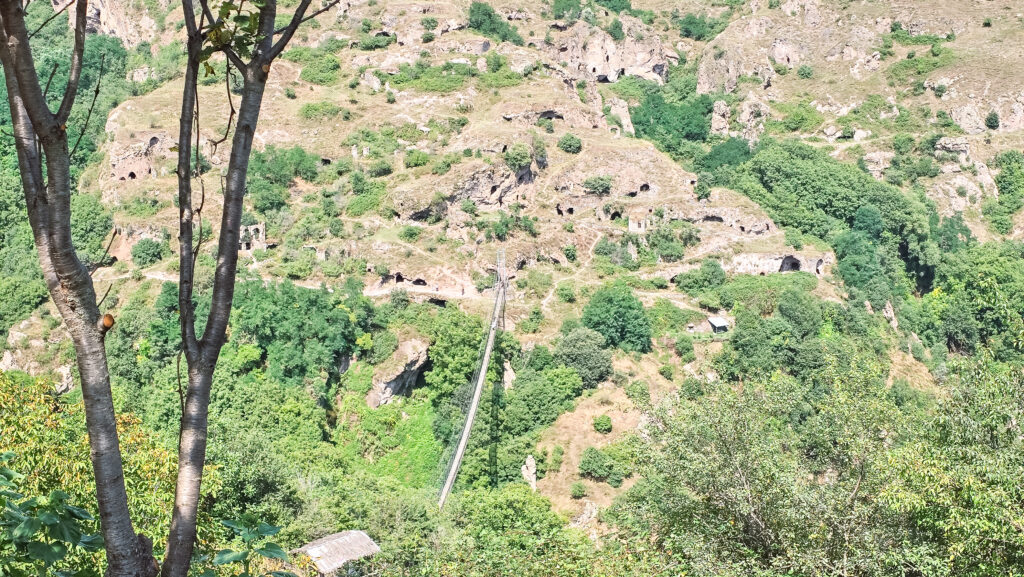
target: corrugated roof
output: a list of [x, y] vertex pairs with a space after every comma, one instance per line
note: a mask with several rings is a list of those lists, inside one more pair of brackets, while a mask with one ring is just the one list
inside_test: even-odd
[[380, 551], [379, 547], [364, 531], [350, 530], [323, 537], [300, 548], [298, 552], [307, 555], [314, 563], [321, 574], [331, 575], [345, 564], [351, 561], [374, 555]]
[[709, 323], [713, 326], [717, 327], [719, 326], [724, 327], [728, 327], [728, 322], [725, 318], [717, 316], [707, 318]]

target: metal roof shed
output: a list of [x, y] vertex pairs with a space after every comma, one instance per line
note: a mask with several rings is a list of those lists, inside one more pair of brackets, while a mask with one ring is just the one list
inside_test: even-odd
[[364, 531], [351, 530], [325, 536], [298, 549], [297, 553], [304, 554], [312, 560], [320, 576], [332, 576], [348, 562], [374, 555], [380, 551], [379, 547]]
[[718, 316], [714, 316], [707, 319], [712, 328], [714, 333], [722, 333], [728, 331], [729, 327], [729, 323], [725, 318]]

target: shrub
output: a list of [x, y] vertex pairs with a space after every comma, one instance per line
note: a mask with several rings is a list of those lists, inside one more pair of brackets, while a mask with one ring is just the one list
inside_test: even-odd
[[433, 30], [437, 28], [438, 24], [438, 19], [431, 17], [423, 17], [420, 22], [425, 30]]
[[554, 0], [552, 7], [552, 16], [556, 19], [560, 19], [565, 18], [574, 19], [579, 16], [581, 9], [580, 0]]
[[584, 387], [592, 388], [607, 378], [612, 372], [611, 354], [604, 349], [605, 339], [601, 334], [586, 327], [577, 327], [564, 336], [556, 347], [554, 353], [555, 362], [573, 369], [579, 374]]
[[387, 160], [381, 159], [372, 163], [366, 170], [367, 174], [372, 177], [379, 177], [386, 176], [392, 173], [393, 169], [392, 165]]
[[946, 85], [941, 84], [935, 86], [933, 90], [934, 93], [937, 98], [941, 98], [946, 93], [947, 89]]
[[147, 267], [158, 262], [164, 258], [165, 254], [165, 247], [164, 243], [148, 238], [143, 238], [136, 243], [131, 249], [132, 260], [138, 267]]
[[[299, 112], [300, 117], [306, 120], [322, 120], [336, 116], [342, 113], [343, 109], [335, 104], [328, 102], [319, 102], [315, 103], [307, 103], [302, 105]], [[343, 116], [348, 117], [347, 113]]]
[[571, 133], [567, 133], [559, 139], [557, 145], [560, 150], [572, 154], [578, 154], [582, 149], [582, 143], [580, 139]]
[[983, 21], [982, 26], [986, 28], [988, 28], [992, 27], [992, 19], [990, 18], [985, 18]]
[[625, 393], [627, 397], [636, 404], [645, 404], [650, 402], [650, 391], [647, 383], [640, 381], [635, 381], [625, 387]]
[[411, 150], [406, 153], [404, 160], [404, 166], [407, 168], [411, 168], [423, 166], [429, 163], [430, 157], [428, 153], [420, 150]]
[[597, 290], [583, 311], [582, 321], [585, 326], [600, 333], [610, 345], [616, 346], [626, 351], [648, 352], [651, 347], [651, 323], [641, 303], [626, 284], [612, 284]]
[[604, 480], [610, 475], [614, 464], [605, 454], [595, 447], [588, 447], [582, 452], [579, 468], [579, 473], [581, 477], [587, 477], [599, 480]]
[[473, 200], [469, 199], [464, 199], [460, 205], [461, 210], [467, 214], [474, 216], [478, 215], [478, 210], [477, 206]]
[[549, 133], [553, 133], [554, 129], [554, 124], [552, 119], [548, 118], [537, 118], [536, 125], [544, 129], [545, 132]]
[[1000, 126], [1000, 118], [997, 112], [993, 111], [986, 116], [984, 123], [986, 127], [992, 130], [997, 130]]
[[507, 149], [504, 155], [504, 161], [513, 172], [518, 172], [529, 167], [532, 161], [532, 155], [530, 147], [523, 143], [515, 143]]
[[624, 40], [625, 36], [623, 28], [621, 21], [616, 17], [609, 26], [606, 31], [615, 41], [619, 41]]
[[481, 34], [500, 41], [508, 41], [521, 46], [524, 42], [517, 29], [511, 25], [502, 17], [487, 3], [474, 1], [470, 6], [468, 27]]
[[798, 76], [802, 79], [809, 79], [813, 77], [814, 73], [813, 68], [808, 65], [801, 65], [797, 71]]
[[584, 483], [578, 481], [571, 484], [570, 489], [570, 494], [573, 499], [581, 499], [587, 495], [587, 489]]
[[608, 434], [612, 432], [613, 427], [611, 418], [607, 415], [601, 415], [593, 418], [593, 426], [595, 431], [602, 434]]
[[422, 233], [422, 229], [420, 227], [412, 226], [405, 226], [399, 233], [399, 238], [407, 242], [413, 242], [417, 241], [420, 237]]
[[556, 296], [561, 302], [572, 303], [576, 301], [576, 296], [574, 288], [570, 282], [563, 282], [556, 287]]
[[424, 43], [429, 43], [434, 41], [435, 39], [435, 35], [433, 32], [427, 31], [421, 37], [421, 41]]
[[297, 95], [294, 89], [290, 87], [286, 87], [284, 90], [285, 97], [288, 99], [293, 99], [297, 98]]
[[375, 35], [363, 34], [358, 41], [358, 46], [360, 50], [369, 51], [385, 48], [397, 40], [393, 35]]
[[696, 359], [695, 354], [692, 337], [686, 333], [680, 333], [676, 335], [674, 345], [674, 351], [680, 358], [683, 363], [688, 363]]
[[312, 84], [323, 85], [330, 85], [337, 81], [340, 69], [340, 63], [334, 55], [324, 53], [313, 59], [304, 63], [300, 76], [301, 79]]
[[719, 34], [725, 27], [728, 23], [728, 18], [718, 19], [704, 15], [697, 15], [689, 13], [677, 21], [681, 36], [699, 41], [709, 40]]
[[583, 185], [585, 192], [592, 194], [603, 195], [610, 194], [613, 180], [612, 176], [605, 175], [603, 176], [596, 176], [587, 178], [584, 182]]
[[563, 248], [563, 253], [566, 257], [569, 262], [576, 262], [577, 258], [577, 247], [574, 245], [568, 245]]
[[658, 369], [658, 373], [667, 380], [672, 380], [674, 375], [674, 368], [670, 365], [663, 365]]
[[688, 294], [695, 296], [701, 293], [718, 287], [724, 284], [726, 280], [726, 275], [719, 262], [716, 260], [708, 258], [703, 261], [699, 269], [682, 273], [673, 279], [679, 289]]
[[394, 104], [396, 101], [396, 96], [394, 92], [390, 90], [386, 92], [386, 102], [389, 104]]

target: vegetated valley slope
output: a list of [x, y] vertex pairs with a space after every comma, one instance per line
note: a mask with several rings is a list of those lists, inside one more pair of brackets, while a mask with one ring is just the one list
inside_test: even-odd
[[[343, 3], [310, 21], [272, 69], [248, 185], [239, 292], [214, 394], [207, 522], [248, 513], [284, 528], [281, 542], [293, 547], [342, 529], [365, 528], [384, 550], [362, 568], [392, 574], [506, 574], [532, 567], [544, 574], [981, 574], [1021, 571], [1020, 456], [1011, 430], [1018, 424], [1024, 290], [1024, 84], [1024, 20], [1012, 1], [854, 2], [847, 0], [552, 0], [545, 3], [374, 0]], [[176, 2], [93, 1], [91, 28], [122, 52], [94, 149], [79, 162], [79, 196], [94, 217], [80, 226], [99, 267], [93, 278], [119, 324], [108, 340], [119, 403], [158, 450], [172, 447], [177, 435], [176, 156], [182, 34]], [[75, 374], [60, 323], [21, 258], [33, 258], [23, 234], [0, 233], [5, 272], [27, 280], [4, 284], [2, 369], [42, 377], [75, 403]], [[452, 506], [439, 514], [432, 503], [462, 421], [501, 252], [510, 282], [503, 333]], [[216, 232], [233, 81], [215, 56], [214, 73], [201, 78], [200, 142], [205, 231]], [[200, 250], [197, 300], [202, 308], [217, 256], [214, 244]], [[990, 443], [976, 437], [984, 412], [1005, 423]], [[3, 223], [21, 218], [16, 197], [2, 194]], [[974, 483], [990, 502], [978, 504], [958, 493]], [[715, 333], [708, 317], [723, 317], [729, 330]]]

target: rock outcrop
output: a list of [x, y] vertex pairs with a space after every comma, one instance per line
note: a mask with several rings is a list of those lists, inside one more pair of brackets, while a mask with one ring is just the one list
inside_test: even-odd
[[569, 70], [578, 72], [583, 77], [599, 82], [614, 82], [623, 76], [636, 76], [660, 83], [664, 82], [669, 66], [678, 61], [678, 55], [664, 47], [656, 34], [645, 33], [645, 26], [637, 19], [622, 14], [621, 18], [626, 38], [617, 42], [605, 31], [581, 21], [575, 23], [554, 44], [552, 58], [566, 63]]
[[865, 169], [876, 179], [881, 180], [886, 170], [890, 167], [892, 160], [896, 155], [890, 151], [876, 151], [864, 155], [863, 160]]
[[428, 360], [428, 344], [424, 341], [417, 339], [409, 339], [402, 342], [389, 361], [385, 362], [374, 375], [371, 388], [366, 398], [368, 406], [376, 408], [391, 401], [394, 396], [404, 394], [411, 390]]
[[730, 108], [727, 102], [720, 100], [716, 100], [713, 105], [713, 109], [711, 119], [711, 133], [715, 135], [727, 135], [729, 131]]

